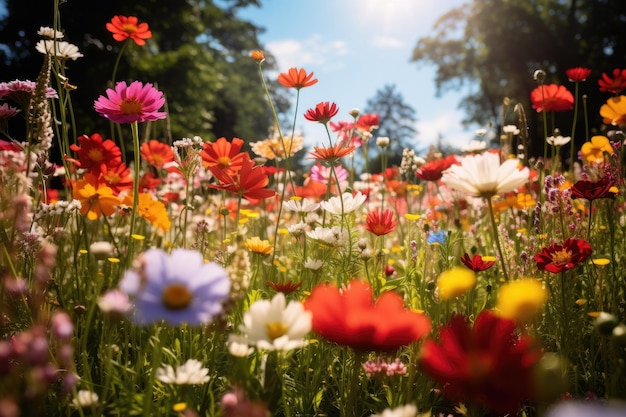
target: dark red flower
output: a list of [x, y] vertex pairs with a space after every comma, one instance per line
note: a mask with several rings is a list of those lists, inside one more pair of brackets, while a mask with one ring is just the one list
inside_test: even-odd
[[442, 159], [433, 160], [426, 163], [421, 166], [416, 172], [416, 177], [422, 180], [427, 181], [437, 181], [442, 178], [443, 172], [451, 166], [459, 163], [454, 155], [450, 155]]
[[337, 114], [339, 109], [335, 103], [321, 102], [317, 104], [315, 108], [308, 109], [304, 116], [307, 120], [324, 124], [328, 123], [329, 120]]
[[619, 93], [626, 88], [626, 69], [617, 69], [617, 68], [613, 70], [612, 77], [603, 72], [601, 79], [598, 80], [599, 90], [602, 92], [610, 92], [615, 94]]
[[485, 261], [481, 255], [476, 254], [475, 253], [471, 259], [469, 253], [465, 253], [460, 259], [462, 263], [475, 272], [478, 272], [486, 270], [492, 267], [495, 263], [495, 261]]
[[577, 238], [568, 238], [561, 244], [554, 244], [544, 248], [534, 256], [538, 269], [547, 271], [553, 273], [557, 273], [569, 270], [575, 267], [580, 263], [587, 259], [592, 253], [592, 249], [589, 243], [583, 239]]
[[288, 280], [290, 281], [279, 283], [270, 281], [266, 281], [266, 285], [267, 285], [276, 291], [282, 293], [286, 295], [290, 294], [298, 289], [302, 284], [302, 282], [295, 282], [295, 284], [292, 280]]
[[366, 220], [366, 230], [378, 236], [385, 235], [392, 232], [396, 227], [398, 222], [395, 218], [393, 210], [387, 209], [383, 210], [379, 208], [368, 213]]
[[582, 198], [591, 201], [602, 198], [606, 198], [615, 199], [616, 194], [610, 190], [615, 186], [615, 183], [606, 177], [605, 177], [598, 181], [578, 180], [571, 188], [571, 198], [575, 199], [578, 198]]
[[520, 403], [532, 398], [532, 367], [542, 355], [529, 337], [519, 337], [516, 333], [516, 325], [514, 321], [502, 318], [487, 310], [483, 310], [478, 316], [472, 328], [464, 315], [454, 315], [449, 323], [439, 329], [439, 343], [431, 339], [425, 341], [422, 347], [419, 362], [422, 369], [442, 387], [444, 395], [455, 402], [475, 403], [502, 415], [509, 413], [515, 415]]
[[576, 82], [580, 82], [584, 81], [588, 78], [591, 73], [591, 69], [582, 67], [569, 68], [571, 69], [566, 70], [566, 75], [569, 81]]
[[545, 112], [561, 112], [571, 110], [573, 109], [574, 101], [573, 95], [563, 85], [549, 84], [544, 85], [540, 85], [532, 91], [530, 97], [532, 106], [537, 112], [541, 112], [545, 108]]
[[219, 185], [210, 184], [209, 187], [228, 191], [239, 195], [249, 200], [263, 199], [272, 197], [276, 194], [274, 190], [266, 188], [269, 182], [269, 177], [265, 175], [261, 166], [256, 166], [246, 153], [243, 159], [240, 170], [233, 172], [229, 170], [225, 170], [216, 165], [207, 167], [219, 181]]
[[394, 291], [385, 292], [374, 302], [371, 288], [367, 283], [359, 280], [352, 280], [344, 290], [339, 290], [335, 285], [326, 283], [318, 285], [313, 289], [311, 294], [304, 302], [305, 308], [313, 313], [312, 326], [314, 331], [330, 341], [361, 351], [371, 351], [392, 352], [403, 346], [410, 344], [424, 337], [431, 329], [430, 320], [424, 315], [404, 307], [402, 297]]

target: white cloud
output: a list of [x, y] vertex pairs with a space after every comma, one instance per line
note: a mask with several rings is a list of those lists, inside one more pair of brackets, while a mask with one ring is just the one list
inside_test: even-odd
[[373, 46], [377, 47], [386, 48], [393, 48], [395, 49], [404, 47], [405, 45], [403, 41], [395, 37], [389, 36], [375, 36], [372, 41]]
[[341, 68], [345, 65], [339, 58], [348, 54], [348, 48], [346, 43], [340, 40], [330, 41], [324, 41], [320, 35], [316, 34], [304, 40], [288, 39], [274, 41], [267, 44], [267, 49], [276, 57], [280, 70], [283, 71], [291, 67], [303, 67], [309, 65], [314, 64], [318, 67], [330, 70]]
[[447, 112], [445, 113], [438, 113], [436, 117], [418, 121], [417, 126], [419, 142], [425, 144], [436, 144], [440, 135], [443, 139], [444, 143], [460, 148], [468, 143], [474, 137], [473, 133], [470, 133], [457, 121], [462, 120], [458, 112]]

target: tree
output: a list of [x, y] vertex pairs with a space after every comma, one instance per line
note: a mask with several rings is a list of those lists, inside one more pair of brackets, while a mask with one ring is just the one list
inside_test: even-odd
[[[418, 40], [412, 59], [416, 62], [430, 62], [437, 67], [435, 83], [439, 94], [468, 84], [477, 86], [475, 91], [464, 98], [459, 106], [466, 111], [465, 123], [475, 122], [483, 125], [490, 122], [502, 123], [501, 109], [504, 97], [508, 97], [524, 106], [531, 125], [538, 126], [542, 123], [530, 110], [529, 94], [538, 84], [532, 77], [534, 70], [541, 69], [547, 73], [546, 83], [567, 84], [566, 69], [583, 65], [594, 70], [588, 82], [580, 91], [588, 95], [588, 109], [597, 109], [608, 98], [598, 92], [596, 81], [602, 73], [623, 67], [626, 54], [626, 39], [623, 28], [626, 21], [626, 3], [621, 0], [582, 1], [578, 0], [473, 0], [444, 14], [435, 24], [433, 34]], [[557, 125], [566, 135], [571, 125], [571, 114], [567, 114], [569, 126], [564, 122]], [[589, 121], [598, 125], [600, 118]]]
[[[199, 135], [206, 140], [222, 136], [229, 138], [236, 136], [252, 141], [262, 139], [272, 121], [270, 110], [265, 102], [256, 64], [249, 56], [250, 51], [261, 48], [257, 36], [261, 29], [237, 17], [237, 11], [244, 7], [261, 5], [258, 0], [223, 0], [218, 7], [215, 1], [199, 0], [149, 0], [138, 2], [115, 0], [104, 2], [64, 1], [49, 1], [47, 7], [33, 7], [31, 3], [18, 0], [6, 0], [8, 14], [0, 22], [0, 60], [3, 64], [3, 82], [15, 79], [35, 79], [44, 58], [34, 49], [39, 26], [52, 26], [57, 17], [66, 40], [77, 45], [84, 57], [67, 64], [67, 73], [70, 83], [79, 86], [71, 95], [78, 128], [76, 135], [98, 131], [108, 131], [108, 123], [95, 115], [92, 102], [110, 86], [115, 61], [124, 44], [114, 40], [104, 26], [114, 15], [137, 16], [141, 22], [148, 23], [153, 36], [143, 48], [130, 42], [125, 50], [119, 65], [116, 81], [135, 79], [156, 84], [166, 95], [170, 120], [165, 131], [152, 131], [153, 135], [167, 137], [170, 131], [174, 139]], [[272, 68], [273, 58], [267, 56], [267, 67]], [[58, 16], [53, 11], [58, 3]]]
[[396, 91], [396, 85], [385, 85], [382, 89], [378, 90], [374, 98], [368, 99], [365, 109], [365, 113], [371, 113], [380, 115], [380, 122], [376, 134], [379, 137], [390, 137], [390, 146], [388, 154], [390, 154], [389, 165], [398, 164], [401, 162], [401, 157], [403, 148], [408, 146], [408, 142], [413, 141], [418, 133], [415, 126], [417, 120], [415, 109], [405, 102], [402, 94]]

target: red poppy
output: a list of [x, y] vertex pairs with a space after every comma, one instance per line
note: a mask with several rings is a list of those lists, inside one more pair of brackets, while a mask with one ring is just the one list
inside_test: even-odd
[[581, 198], [591, 201], [602, 198], [608, 198], [615, 199], [616, 194], [610, 190], [615, 186], [614, 182], [605, 177], [598, 181], [578, 180], [571, 188], [571, 195], [572, 199]]
[[210, 184], [209, 187], [228, 191], [239, 195], [249, 200], [263, 199], [275, 196], [275, 191], [270, 189], [265, 188], [269, 182], [268, 176], [263, 173], [262, 167], [258, 166], [244, 153], [240, 170], [234, 173], [229, 170], [224, 170], [216, 165], [207, 167], [222, 184], [216, 185]]
[[553, 273], [557, 273], [566, 271], [575, 267], [580, 263], [587, 259], [592, 253], [592, 249], [589, 243], [583, 239], [577, 238], [568, 238], [561, 244], [554, 244], [544, 248], [534, 256], [538, 269], [547, 271]]
[[391, 233], [396, 227], [398, 222], [395, 218], [393, 210], [387, 209], [383, 210], [379, 208], [375, 210], [370, 212], [369, 212], [366, 218], [366, 230], [378, 236], [385, 235]]
[[442, 159], [433, 160], [426, 163], [419, 168], [416, 172], [415, 176], [420, 179], [426, 181], [437, 181], [441, 179], [443, 175], [443, 172], [451, 166], [459, 163], [454, 155], [450, 155]]
[[615, 94], [619, 93], [626, 88], [626, 69], [617, 69], [617, 68], [613, 70], [612, 77], [603, 72], [601, 79], [598, 80], [599, 90], [602, 92], [610, 92]]
[[269, 281], [266, 281], [266, 285], [267, 285], [276, 291], [282, 293], [286, 295], [290, 294], [297, 290], [302, 284], [302, 282], [294, 282], [290, 279], [289, 281], [281, 283]]
[[552, 111], [557, 112], [572, 110], [574, 103], [574, 97], [563, 85], [547, 84], [545, 85], [541, 85], [533, 90], [530, 97], [532, 106], [537, 112], [541, 112], [544, 108], [545, 104], [545, 111], [548, 112]]
[[247, 154], [241, 151], [244, 141], [239, 138], [234, 137], [230, 143], [223, 136], [214, 142], [207, 142], [203, 144], [203, 149], [200, 153], [203, 166], [207, 168], [215, 167], [215, 166], [224, 171], [229, 171], [233, 172], [241, 169], [242, 162]]
[[338, 113], [338, 108], [335, 103], [321, 102], [317, 104], [315, 108], [308, 109], [304, 116], [308, 120], [314, 122], [318, 122], [324, 124], [328, 123], [328, 121]]
[[334, 164], [337, 160], [341, 158], [352, 154], [356, 147], [352, 145], [346, 146], [340, 143], [330, 147], [319, 147], [313, 146], [314, 151], [308, 153], [314, 158], [307, 158], [310, 159], [314, 159], [318, 161], [326, 162], [330, 164]]
[[574, 67], [576, 68], [571, 68], [567, 70], [566, 71], [566, 76], [568, 77], [569, 81], [576, 82], [580, 82], [584, 81], [588, 78], [591, 73], [591, 69], [582, 67]]
[[304, 69], [298, 69], [291, 67], [287, 73], [280, 73], [278, 77], [278, 82], [282, 85], [288, 88], [292, 88], [299, 89], [306, 87], [311, 86], [317, 83], [319, 81], [313, 77], [314, 73], [312, 72], [308, 74]]
[[152, 34], [146, 22], [138, 24], [138, 18], [134, 16], [123, 16], [119, 15], [114, 17], [111, 21], [106, 24], [106, 29], [112, 33], [115, 40], [122, 42], [129, 38], [133, 40], [137, 45], [142, 46], [146, 44], [145, 40], [151, 38]]
[[475, 253], [471, 259], [469, 253], [465, 253], [460, 259], [462, 263], [470, 269], [475, 272], [480, 272], [488, 269], [492, 267], [495, 263], [495, 261], [484, 261], [481, 255]]
[[171, 146], [154, 139], [147, 141], [141, 144], [141, 156], [149, 164], [158, 169], [162, 169], [166, 163], [174, 162], [175, 156]]
[[311, 294], [304, 302], [305, 308], [313, 313], [312, 326], [314, 331], [330, 341], [361, 351], [371, 351], [392, 352], [403, 346], [410, 344], [424, 337], [431, 329], [430, 320], [424, 315], [411, 310], [404, 307], [402, 297], [394, 291], [385, 292], [374, 302], [371, 288], [367, 283], [359, 280], [352, 280], [344, 290], [339, 290], [335, 285], [326, 283], [318, 285], [313, 289]]
[[509, 413], [515, 415], [520, 403], [532, 397], [532, 382], [533, 366], [542, 355], [529, 337], [519, 337], [516, 333], [516, 325], [514, 321], [502, 318], [487, 310], [483, 310], [478, 316], [472, 328], [464, 315], [454, 315], [447, 325], [439, 328], [439, 343], [429, 338], [422, 346], [419, 362], [422, 369], [442, 387], [444, 395], [455, 402], [469, 403], [473, 402], [502, 415]]
[[84, 135], [77, 138], [81, 146], [74, 144], [70, 145], [70, 150], [78, 153], [78, 161], [70, 159], [68, 159], [82, 168], [97, 174], [101, 172], [105, 166], [110, 166], [114, 167], [121, 163], [121, 151], [117, 145], [112, 140], [108, 139], [104, 140], [99, 133], [95, 133], [90, 136]]
[[356, 122], [355, 127], [357, 130], [365, 132], [371, 132], [379, 126], [380, 120], [380, 115], [376, 114], [364, 114], [360, 115]]

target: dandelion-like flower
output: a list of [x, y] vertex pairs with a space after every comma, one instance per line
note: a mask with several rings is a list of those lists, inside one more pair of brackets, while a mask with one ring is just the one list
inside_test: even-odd
[[209, 371], [207, 368], [203, 367], [200, 361], [193, 359], [189, 359], [183, 365], [179, 366], [175, 369], [170, 365], [166, 365], [157, 369], [156, 374], [156, 378], [163, 383], [177, 385], [196, 385], [203, 384], [209, 381]]
[[308, 342], [303, 338], [310, 332], [312, 314], [304, 309], [303, 304], [297, 301], [287, 302], [284, 294], [279, 292], [271, 300], [259, 300], [253, 303], [244, 315], [243, 322], [238, 329], [245, 334], [249, 343], [261, 349], [287, 351], [305, 346]]
[[223, 311], [223, 304], [229, 295], [231, 283], [226, 271], [218, 264], [204, 261], [200, 252], [192, 250], [174, 249], [170, 255], [159, 249], [149, 249], [139, 258], [139, 267], [126, 271], [120, 285], [121, 289], [134, 298], [135, 310], [133, 320], [140, 324], [164, 321], [174, 325], [185, 323], [192, 325], [206, 324]]
[[526, 183], [529, 177], [529, 171], [527, 167], [520, 169], [518, 159], [508, 159], [504, 163], [500, 164], [500, 155], [492, 152], [487, 152], [483, 154], [470, 155], [463, 158], [460, 165], [453, 165], [445, 171], [441, 181], [451, 188], [467, 193], [471, 196], [489, 198], [497, 194], [513, 191]]
[[94, 103], [95, 110], [104, 117], [114, 122], [120, 124], [138, 122], [153, 121], [166, 118], [168, 113], [157, 111], [165, 104], [165, 99], [162, 92], [158, 91], [151, 83], [144, 84], [139, 81], [135, 81], [128, 85], [124, 81], [116, 83], [115, 89], [106, 89], [106, 96], [100, 96]]

